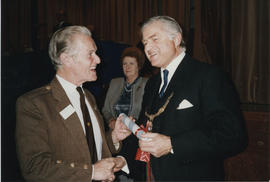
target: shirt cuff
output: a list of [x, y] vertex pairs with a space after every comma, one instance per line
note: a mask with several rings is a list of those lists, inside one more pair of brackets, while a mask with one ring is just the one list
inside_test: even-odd
[[120, 146], [120, 143], [118, 142], [113, 144], [116, 150], [118, 150]]
[[92, 175], [91, 178], [93, 182], [94, 170], [94, 165], [92, 165]]
[[120, 157], [124, 159], [126, 164], [123, 166], [121, 170], [128, 174], [129, 174], [130, 171], [129, 170], [128, 165], [126, 159], [122, 156], [118, 156], [116, 157]]

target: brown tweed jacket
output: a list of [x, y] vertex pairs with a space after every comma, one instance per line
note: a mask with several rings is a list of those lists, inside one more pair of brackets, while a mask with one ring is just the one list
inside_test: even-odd
[[[22, 173], [24, 177], [27, 181], [47, 181], [58, 182], [63, 181], [67, 182], [69, 181], [90, 182], [92, 174], [92, 166], [90, 158], [90, 155], [85, 136], [78, 117], [75, 112], [65, 119], [59, 114], [62, 110], [71, 104], [63, 88], [55, 77], [50, 84], [29, 92], [22, 96], [17, 100], [16, 109], [17, 122], [16, 125], [16, 144], [18, 157]], [[103, 119], [96, 105], [95, 99], [91, 93], [86, 91], [86, 96], [93, 109], [99, 123], [101, 129], [101, 133], [103, 141], [102, 150], [102, 158], [111, 157], [111, 152], [113, 153], [117, 152], [114, 147], [110, 136], [110, 132], [105, 136]]]

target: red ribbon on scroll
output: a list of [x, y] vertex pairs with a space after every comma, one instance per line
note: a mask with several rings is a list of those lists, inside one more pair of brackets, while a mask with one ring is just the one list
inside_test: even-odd
[[[152, 176], [151, 168], [150, 163], [150, 153], [148, 152], [141, 151], [141, 149], [139, 148], [137, 149], [136, 158], [134, 159], [141, 161], [142, 161], [147, 163], [147, 180], [145, 181], [150, 182], [151, 182], [153, 177]], [[142, 124], [140, 127], [135, 133], [136, 136], [137, 131], [142, 130], [146, 132], [147, 132], [148, 124], [148, 123], [147, 121], [147, 125], [145, 128]]]
[[[149, 162], [150, 160], [150, 153], [148, 152], [141, 151], [141, 149], [139, 148], [137, 149], [136, 158], [134, 159], [145, 162]], [[139, 130], [143, 130], [143, 131], [147, 132], [147, 127], [144, 127], [142, 124], [139, 129], [135, 132], [135, 136], [136, 134]]]

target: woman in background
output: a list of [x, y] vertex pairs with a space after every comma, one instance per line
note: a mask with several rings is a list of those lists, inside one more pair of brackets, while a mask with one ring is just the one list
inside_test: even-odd
[[[114, 129], [115, 122], [120, 113], [124, 113], [128, 116], [132, 116], [136, 120], [139, 116], [144, 92], [144, 88], [148, 78], [141, 77], [139, 73], [142, 68], [144, 63], [145, 57], [141, 50], [135, 47], [129, 47], [124, 50], [121, 57], [121, 61], [124, 74], [124, 77], [120, 78], [116, 78], [111, 80], [102, 111], [104, 117], [110, 128]], [[128, 175], [123, 172], [119, 172], [118, 177], [118, 181], [141, 181], [144, 179], [145, 171], [145, 166], [144, 162], [136, 161], [135, 157], [138, 146], [138, 142], [137, 138], [133, 134], [123, 141], [123, 145], [121, 151], [119, 155], [123, 155], [126, 158], [130, 172]]]

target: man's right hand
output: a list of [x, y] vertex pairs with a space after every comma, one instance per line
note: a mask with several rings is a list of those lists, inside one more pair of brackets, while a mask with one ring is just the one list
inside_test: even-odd
[[113, 181], [115, 178], [114, 173], [114, 169], [115, 165], [114, 158], [107, 158], [100, 160], [94, 164], [94, 171], [93, 180], [111, 181]]

